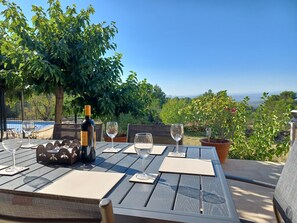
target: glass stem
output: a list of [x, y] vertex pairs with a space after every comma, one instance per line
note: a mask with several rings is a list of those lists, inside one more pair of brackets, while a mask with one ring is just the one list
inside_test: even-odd
[[145, 160], [146, 159], [142, 158], [142, 172], [144, 176], [145, 174]]
[[179, 153], [179, 148], [178, 141], [176, 141], [176, 153]]
[[113, 138], [111, 138], [112, 140], [112, 148], [111, 146], [112, 150], [114, 147]]
[[32, 134], [28, 134], [28, 139], [29, 145], [31, 145], [30, 140], [30, 135]]
[[13, 169], [17, 168], [16, 167], [15, 162], [16, 164], [15, 157], [15, 150], [12, 151], [13, 165]]

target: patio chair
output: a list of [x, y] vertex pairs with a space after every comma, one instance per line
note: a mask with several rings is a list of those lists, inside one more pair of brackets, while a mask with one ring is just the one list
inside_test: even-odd
[[279, 179], [276, 185], [274, 185], [263, 182], [257, 180], [251, 179], [225, 174], [226, 178], [232, 180], [240, 181], [242, 182], [249, 183], [261, 186], [274, 189], [273, 202], [273, 208], [277, 222], [281, 223], [281, 217], [285, 223], [297, 223], [297, 163], [297, 141], [296, 139], [293, 145], [290, 150], [288, 158], [285, 164]]
[[[133, 143], [134, 142], [134, 138], [136, 133], [145, 132], [151, 133], [153, 137], [153, 142], [156, 144], [176, 144], [176, 141], [171, 137], [170, 130], [171, 126], [169, 125], [154, 125], [134, 124], [128, 124], [127, 138], [127, 142]], [[179, 146], [183, 144], [183, 140], [182, 138], [179, 142]]]
[[95, 199], [78, 198], [46, 194], [36, 192], [16, 191], [14, 190], [0, 189], [0, 222], [14, 223], [29, 222], [58, 222], [69, 223], [78, 222], [115, 223], [111, 201], [110, 199], [102, 199], [99, 203], [99, 200]]
[[[76, 139], [80, 140], [80, 135], [81, 125], [79, 124], [54, 124], [53, 137], [54, 140], [68, 139], [71, 140]], [[96, 124], [95, 127], [96, 137], [96, 141], [102, 141], [103, 135], [103, 124]]]

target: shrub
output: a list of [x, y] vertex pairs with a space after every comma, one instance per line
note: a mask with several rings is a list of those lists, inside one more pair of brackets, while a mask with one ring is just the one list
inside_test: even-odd
[[221, 91], [216, 94], [208, 93], [193, 99], [189, 106], [184, 109], [183, 112], [188, 122], [193, 124], [197, 126], [196, 128], [198, 129], [202, 127], [205, 128], [211, 128], [212, 133], [211, 138], [219, 140], [232, 139], [240, 132], [245, 131], [246, 121], [247, 101], [248, 101], [247, 97], [243, 102], [237, 102], [229, 96], [228, 96], [226, 91]]
[[242, 133], [237, 135], [233, 140], [232, 150], [230, 152], [230, 157], [244, 159], [267, 160], [273, 160], [277, 157], [283, 156], [288, 152], [289, 148], [289, 140], [288, 136], [284, 136], [282, 139], [276, 140], [279, 135], [283, 130], [283, 129], [287, 129], [287, 126], [290, 119], [290, 106], [283, 106], [282, 111], [284, 112], [280, 113], [278, 108], [278, 110], [270, 110], [270, 104], [266, 102], [269, 101], [269, 97], [267, 93], [264, 93], [262, 97], [264, 101], [257, 109], [255, 113], [253, 124], [253, 129], [250, 137], [248, 137]]
[[189, 104], [190, 100], [191, 99], [186, 98], [184, 99], [180, 99], [176, 97], [171, 99], [170, 99], [164, 104], [160, 113], [160, 117], [162, 121], [164, 124], [181, 123], [185, 123], [185, 117], [181, 112], [182, 109]]
[[197, 129], [201, 128], [211, 127], [212, 131], [212, 138], [230, 139], [232, 143], [229, 157], [243, 159], [266, 160], [274, 160], [275, 158], [284, 156], [289, 151], [289, 142], [288, 135], [284, 134], [280, 137], [281, 133], [288, 129], [288, 123], [290, 119], [290, 111], [292, 107], [290, 103], [284, 103], [276, 109], [271, 109], [271, 100], [267, 93], [264, 93], [262, 99], [264, 101], [253, 114], [253, 119], [251, 123], [248, 120], [251, 115], [251, 110], [248, 105], [249, 98], [245, 98], [242, 102], [237, 102], [227, 95], [227, 91], [221, 91], [216, 94], [209, 92], [192, 100], [189, 106], [185, 107], [182, 111], [186, 118], [188, 123], [192, 123]]

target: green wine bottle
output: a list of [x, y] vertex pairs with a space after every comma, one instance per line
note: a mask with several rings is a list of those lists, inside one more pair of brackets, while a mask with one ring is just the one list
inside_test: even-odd
[[94, 132], [95, 126], [94, 122], [91, 118], [91, 106], [89, 105], [85, 105], [85, 120], [82, 122], [81, 127], [81, 159], [83, 163], [91, 162], [95, 161], [96, 157], [96, 150], [95, 152], [96, 141], [95, 130]]

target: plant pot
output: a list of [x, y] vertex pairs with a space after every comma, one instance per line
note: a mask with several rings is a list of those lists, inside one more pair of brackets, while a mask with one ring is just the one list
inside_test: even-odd
[[[127, 141], [126, 136], [127, 135], [118, 135], [120, 136], [116, 136], [113, 140], [115, 142], [126, 142]], [[107, 142], [111, 142], [111, 138], [107, 136], [104, 136], [104, 141]]]
[[208, 139], [205, 138], [200, 140], [202, 146], [211, 146], [215, 147], [221, 164], [225, 163], [225, 162], [227, 158], [231, 143], [229, 140], [215, 139], [211, 139], [209, 142]]

